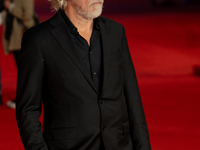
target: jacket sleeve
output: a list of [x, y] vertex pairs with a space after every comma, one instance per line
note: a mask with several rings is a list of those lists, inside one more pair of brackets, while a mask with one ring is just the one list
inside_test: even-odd
[[129, 117], [130, 125], [130, 131], [133, 143], [134, 149], [137, 150], [151, 150], [150, 142], [149, 139], [149, 135], [145, 117], [141, 100], [138, 85], [134, 68], [129, 50], [125, 32], [125, 30], [123, 27], [123, 51], [124, 79], [124, 93], [126, 100]]
[[24, 21], [31, 20], [33, 18], [34, 14], [34, 1], [32, 0], [22, 0], [21, 2], [21, 4], [22, 2], [21, 7], [16, 7], [18, 6], [13, 3], [13, 6], [9, 11], [12, 15], [19, 19]]
[[41, 114], [42, 106], [42, 89], [43, 85], [44, 67], [42, 56], [39, 46], [36, 40], [33, 35], [26, 33], [23, 37], [21, 53], [20, 58], [18, 62], [19, 67], [18, 70], [17, 90], [16, 103], [16, 114], [17, 122], [23, 144], [26, 150], [48, 150], [48, 149], [44, 140], [40, 122], [39, 118]]

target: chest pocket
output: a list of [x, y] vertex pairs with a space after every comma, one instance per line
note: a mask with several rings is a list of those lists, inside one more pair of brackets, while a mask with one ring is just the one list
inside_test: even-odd
[[115, 53], [111, 54], [110, 58], [110, 62], [115, 61], [121, 58], [122, 58], [122, 52], [120, 48], [119, 51], [118, 49]]

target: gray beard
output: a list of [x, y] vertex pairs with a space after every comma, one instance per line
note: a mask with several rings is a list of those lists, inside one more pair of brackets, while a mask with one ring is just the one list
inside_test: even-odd
[[[82, 8], [76, 5], [76, 3], [73, 3], [75, 7], [77, 12], [78, 12], [79, 15], [88, 20], [89, 20], [99, 17], [101, 15], [103, 8], [102, 4], [101, 6], [96, 6], [96, 9], [92, 12], [83, 10]], [[104, 0], [100, 1], [103, 2], [103, 1]]]

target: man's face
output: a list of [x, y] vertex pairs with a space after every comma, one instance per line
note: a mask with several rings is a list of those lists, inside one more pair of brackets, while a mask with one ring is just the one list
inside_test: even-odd
[[104, 0], [71, 0], [71, 2], [74, 7], [79, 15], [86, 19], [92, 19], [96, 18], [101, 15], [103, 7], [103, 4]]

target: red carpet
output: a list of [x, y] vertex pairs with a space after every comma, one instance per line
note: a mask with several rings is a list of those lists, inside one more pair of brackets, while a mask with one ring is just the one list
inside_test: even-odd
[[[121, 23], [125, 26], [129, 44], [133, 60], [136, 70], [143, 103], [149, 129], [151, 142], [153, 150], [198, 150], [200, 146], [200, 122], [199, 118], [200, 96], [200, 78], [193, 75], [193, 65], [200, 65], [200, 13], [167, 13], [169, 14], [161, 13], [163, 14], [119, 15], [106, 15], [109, 17]], [[15, 112], [5, 106], [6, 101], [15, 97], [16, 83], [16, 69], [12, 55], [5, 56], [1, 46], [0, 55], [2, 73], [3, 95], [4, 106], [0, 106], [0, 150], [23, 150], [16, 124], [15, 116]], [[49, 16], [42, 15], [41, 19], [46, 20]]]

